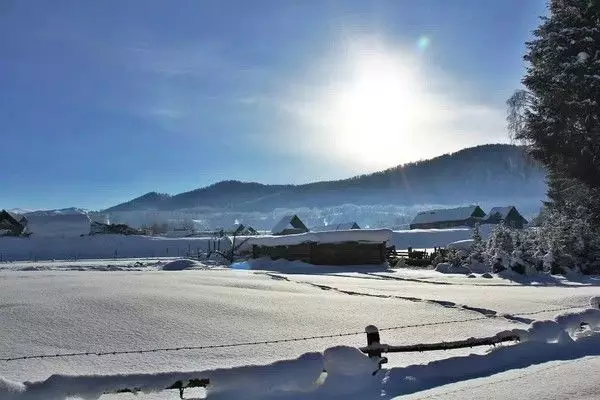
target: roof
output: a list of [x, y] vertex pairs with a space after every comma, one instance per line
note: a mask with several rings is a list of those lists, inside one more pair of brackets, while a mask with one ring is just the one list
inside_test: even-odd
[[318, 226], [317, 226], [310, 229], [311, 232], [315, 232], [336, 231], [351, 230], [356, 229], [360, 229], [360, 226], [355, 222], [347, 222], [343, 223]]
[[446, 209], [439, 209], [419, 212], [414, 218], [411, 224], [423, 224], [450, 221], [460, 221], [469, 219], [477, 209], [481, 210], [477, 205]]
[[336, 230], [343, 230], [360, 229], [360, 226], [355, 222], [344, 222], [346, 223], [342, 223], [338, 224]]
[[20, 225], [20, 221], [22, 218], [5, 210], [1, 210], [0, 213], [0, 219], [4, 219], [8, 220], [11, 224], [18, 225]]
[[513, 206], [507, 206], [503, 207], [493, 207], [488, 214], [488, 215], [487, 219], [497, 214], [499, 214], [502, 219], [505, 219], [513, 208], [516, 208]]
[[300, 229], [308, 231], [308, 229], [300, 219], [294, 214], [284, 216], [273, 228], [271, 233], [275, 234], [280, 233], [287, 229], [293, 228]]
[[488, 220], [493, 218], [499, 215], [501, 220], [505, 220], [508, 216], [511, 211], [514, 210], [519, 217], [524, 220], [525, 224], [527, 221], [518, 211], [515, 206], [505, 206], [503, 207], [493, 207], [488, 214], [486, 218], [486, 220]]

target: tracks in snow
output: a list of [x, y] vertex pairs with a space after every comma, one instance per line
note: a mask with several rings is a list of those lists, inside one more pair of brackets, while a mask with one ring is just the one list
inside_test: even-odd
[[343, 289], [328, 285], [314, 283], [314, 282], [294, 280], [286, 276], [269, 272], [264, 273], [271, 278], [277, 280], [281, 280], [293, 283], [308, 285], [323, 290], [334, 291], [346, 295], [372, 297], [386, 299], [395, 299], [413, 302], [426, 303], [460, 311], [473, 312], [480, 314], [484, 317], [491, 318], [501, 318], [509, 321], [518, 323], [529, 324], [534, 321], [533, 319], [521, 317], [509, 314], [503, 314], [493, 310], [484, 308], [458, 304], [450, 301], [431, 299], [426, 299], [408, 296], [404, 296], [388, 294], [380, 294], [356, 291]]

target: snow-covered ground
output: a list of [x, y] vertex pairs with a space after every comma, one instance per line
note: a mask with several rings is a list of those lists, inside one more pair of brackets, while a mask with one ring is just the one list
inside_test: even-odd
[[[434, 271], [386, 271], [381, 268], [343, 270], [338, 267], [311, 270], [277, 267], [270, 271], [225, 269], [211, 264], [191, 263], [189, 271], [164, 271], [168, 259], [140, 259], [32, 263], [5, 263], [0, 271], [0, 359], [26, 355], [80, 352], [107, 352], [140, 349], [228, 344], [339, 334], [344, 336], [256, 345], [154, 353], [0, 361], [0, 376], [14, 382], [43, 381], [53, 374], [79, 375], [204, 371], [221, 391], [209, 392], [209, 399], [241, 398], [239, 390], [246, 390], [244, 398], [271, 385], [296, 394], [282, 398], [392, 398], [406, 395], [409, 399], [432, 398], [546, 398], [599, 398], [597, 381], [588, 377], [600, 374], [600, 343], [596, 337], [583, 339], [572, 344], [525, 343], [486, 354], [487, 348], [423, 353], [388, 354], [389, 362], [374, 378], [367, 370], [373, 366], [362, 355], [349, 348], [326, 349], [341, 345], [354, 347], [365, 346], [364, 326], [371, 324], [390, 329], [381, 331], [382, 342], [397, 345], [462, 339], [474, 336], [489, 336], [508, 329], [526, 329], [533, 320], [552, 318], [557, 313], [586, 309], [590, 297], [600, 295], [600, 280], [592, 278], [568, 280], [551, 277], [523, 282], [497, 277], [491, 279], [440, 274]], [[58, 377], [43, 385], [77, 388], [82, 383], [90, 391], [99, 379], [78, 382]], [[324, 365], [330, 373], [321, 392], [310, 393], [312, 383]], [[178, 398], [178, 393], [166, 392], [136, 397], [142, 399]], [[20, 400], [65, 398], [47, 391], [40, 397], [13, 397]], [[291, 360], [273, 366], [253, 369], [237, 367]], [[102, 399], [134, 399], [132, 394], [104, 395]], [[0, 380], [0, 398], [8, 393]], [[104, 272], [102, 266], [111, 265], [114, 272]], [[190, 391], [190, 395], [203, 396], [202, 391]], [[155, 384], [161, 377], [150, 376]]]

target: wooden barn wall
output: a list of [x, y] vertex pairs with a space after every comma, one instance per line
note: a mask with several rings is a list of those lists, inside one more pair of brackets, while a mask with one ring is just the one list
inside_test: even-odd
[[254, 245], [252, 255], [253, 258], [269, 257], [273, 259], [286, 259], [292, 261], [297, 260], [316, 265], [352, 265], [375, 264], [383, 264], [386, 260], [386, 248], [385, 243], [342, 242], [344, 243], [304, 243], [296, 245], [280, 246], [262, 246]]

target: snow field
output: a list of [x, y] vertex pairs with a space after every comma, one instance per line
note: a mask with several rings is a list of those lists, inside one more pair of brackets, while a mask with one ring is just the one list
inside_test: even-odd
[[[403, 344], [462, 339], [473, 336], [488, 336], [504, 330], [527, 327], [527, 323], [486, 315], [486, 311], [459, 308], [464, 305], [500, 312], [538, 311], [559, 306], [587, 306], [590, 296], [600, 291], [591, 284], [561, 282], [561, 286], [523, 286], [504, 279], [476, 279], [432, 273], [340, 272], [336, 275], [282, 273], [214, 269], [189, 271], [125, 271], [116, 273], [61, 271], [0, 271], [0, 353], [2, 357], [84, 351], [112, 351], [246, 342], [363, 331], [366, 325], [375, 324], [380, 328], [464, 320], [470, 321], [381, 331], [382, 343]], [[15, 382], [44, 381], [53, 374], [78, 375], [104, 375], [185, 371], [201, 371], [225, 378], [233, 375], [237, 378], [213, 385], [208, 399], [241, 398], [239, 384], [267, 397], [275, 386], [296, 398], [333, 398], [351, 392], [357, 398], [367, 399], [384, 390], [391, 396], [409, 392], [392, 381], [405, 381], [411, 364], [430, 366], [414, 370], [420, 382], [410, 390], [417, 391], [482, 375], [474, 369], [471, 375], [446, 377], [444, 381], [429, 379], [436, 364], [426, 364], [437, 360], [486, 353], [486, 348], [417, 354], [389, 355], [390, 363], [386, 364], [388, 380], [359, 380], [337, 359], [353, 359], [350, 364], [363, 364], [363, 356], [354, 348], [365, 345], [365, 334], [265, 345], [174, 352], [0, 362], [0, 376]], [[305, 381], [313, 379], [311, 366], [305, 375], [295, 367], [298, 361], [303, 371], [305, 359], [292, 361], [310, 351], [319, 354], [321, 362], [339, 366], [341, 377], [336, 377], [336, 366], [326, 368], [330, 373], [319, 397], [312, 393], [299, 393], [311, 388]], [[237, 367], [268, 364], [288, 359], [290, 368], [242, 369]], [[146, 394], [143, 399], [177, 398], [177, 393]], [[101, 399], [134, 399], [129, 394], [104, 395]], [[292, 386], [280, 385], [277, 376], [285, 377]], [[528, 319], [552, 317], [556, 312], [532, 316]], [[350, 346], [355, 349], [326, 350], [341, 345]], [[582, 350], [568, 353], [583, 356], [590, 352]], [[496, 286], [476, 286], [497, 280]], [[251, 377], [256, 386], [246, 382], [246, 377]], [[386, 279], [386, 276], [411, 280]], [[443, 368], [456, 369], [452, 363]]]
[[[516, 333], [520, 338], [520, 343], [512, 346], [502, 346], [482, 355], [475, 354], [459, 357], [453, 357], [424, 364], [387, 369], [377, 372], [377, 360], [371, 359], [355, 348], [338, 346], [327, 349], [322, 353], [318, 352], [306, 353], [295, 359], [280, 361], [267, 365], [182, 373], [172, 373], [96, 376], [66, 376], [54, 375], [45, 381], [20, 384], [0, 379], [0, 387], [8, 400], [35, 400], [44, 398], [63, 399], [74, 396], [89, 398], [98, 398], [105, 392], [116, 392], [124, 388], [135, 388], [142, 392], [160, 392], [177, 381], [186, 382], [195, 379], [205, 378], [211, 380], [206, 390], [208, 398], [232, 399], [237, 398], [271, 398], [298, 399], [321, 398], [388, 398], [392, 396], [411, 393], [437, 386], [559, 359], [573, 359], [590, 355], [600, 355], [600, 309], [588, 309], [584, 311], [560, 315], [554, 320], [538, 321], [533, 323], [526, 329], [514, 329], [497, 335]], [[588, 324], [585, 331], [580, 330], [582, 321]], [[323, 370], [327, 371], [325, 378], [318, 384]]]

